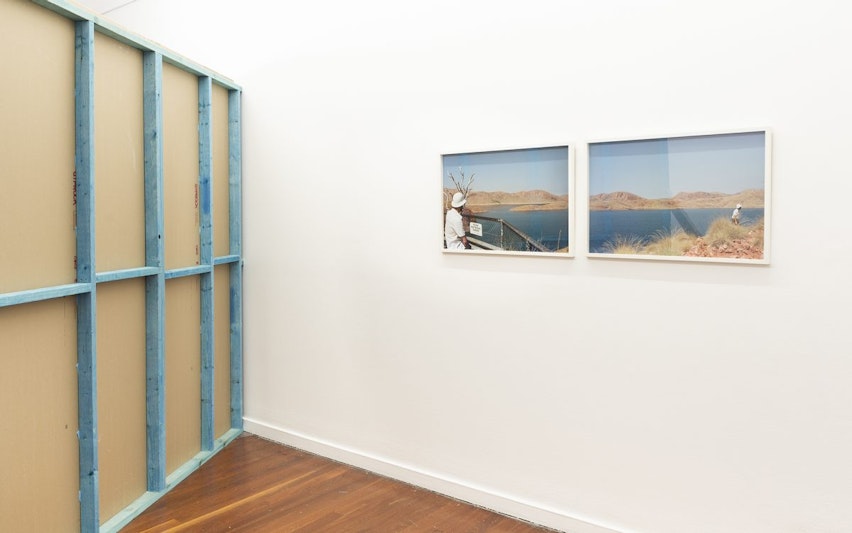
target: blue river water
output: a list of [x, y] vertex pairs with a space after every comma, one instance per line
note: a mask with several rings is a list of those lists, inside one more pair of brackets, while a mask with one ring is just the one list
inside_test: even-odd
[[[606, 252], [605, 245], [619, 237], [630, 239], [649, 240], [662, 233], [667, 234], [680, 229], [694, 235], [704, 235], [712, 221], [720, 217], [729, 219], [733, 209], [724, 208], [720, 209], [679, 209], [612, 211], [591, 211], [589, 215], [589, 251], [593, 253]], [[550, 249], [554, 250], [568, 246], [568, 229], [569, 215], [568, 210], [538, 211], [512, 211], [512, 206], [504, 206], [481, 213], [481, 215], [505, 220]], [[750, 224], [764, 216], [764, 208], [747, 208], [742, 210], [742, 224]]]
[[552, 251], [568, 246], [568, 210], [532, 211], [512, 211], [513, 206], [503, 206], [481, 213], [481, 215], [501, 219], [516, 227]]
[[[613, 241], [618, 237], [643, 241], [651, 240], [661, 234], [669, 234], [681, 229], [692, 235], [704, 235], [712, 222], [720, 217], [729, 220], [733, 210], [729, 208], [713, 209], [674, 209], [619, 211], [591, 211], [589, 218], [589, 252], [594, 253], [606, 252], [606, 244]], [[752, 224], [764, 216], [764, 208], [743, 208], [741, 216], [741, 224]]]

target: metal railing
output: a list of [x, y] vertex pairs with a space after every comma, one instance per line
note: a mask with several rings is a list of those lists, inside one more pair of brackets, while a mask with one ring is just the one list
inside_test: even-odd
[[469, 221], [482, 225], [482, 235], [473, 235], [467, 231], [468, 240], [474, 248], [491, 250], [553, 252], [551, 250], [516, 227], [502, 219], [478, 215], [464, 215], [463, 218], [467, 229]]

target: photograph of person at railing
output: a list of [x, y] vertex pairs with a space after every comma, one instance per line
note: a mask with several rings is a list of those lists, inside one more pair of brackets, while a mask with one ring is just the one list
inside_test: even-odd
[[[569, 254], [569, 245], [569, 150], [567, 146], [443, 155], [443, 211], [445, 215], [445, 249], [453, 249], [504, 252], [524, 252]], [[460, 215], [468, 246], [459, 247], [450, 225], [457, 218], [455, 213]]]

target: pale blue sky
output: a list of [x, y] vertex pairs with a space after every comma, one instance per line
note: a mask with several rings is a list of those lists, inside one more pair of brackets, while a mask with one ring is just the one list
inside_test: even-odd
[[445, 188], [455, 187], [447, 174], [451, 171], [458, 179], [460, 166], [466, 177], [475, 174], [472, 191], [493, 191], [514, 192], [540, 189], [559, 195], [568, 194], [569, 166], [567, 147], [555, 147], [551, 148], [541, 148], [443, 155], [443, 183]]
[[660, 139], [595, 143], [591, 144], [589, 150], [589, 195], [621, 191], [633, 193], [646, 198], [668, 198], [680, 192], [707, 192], [736, 193], [746, 189], [763, 189], [765, 185], [765, 132], [760, 132], [741, 133]]

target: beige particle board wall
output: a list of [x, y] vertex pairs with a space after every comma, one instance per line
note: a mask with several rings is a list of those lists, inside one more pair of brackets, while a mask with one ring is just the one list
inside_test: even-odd
[[[96, 208], [96, 268], [100, 272], [138, 267], [145, 265], [144, 156], [143, 148], [142, 53], [138, 50], [98, 33], [95, 37], [95, 182]], [[102, 524], [137, 499], [147, 489], [145, 357], [145, 280], [136, 279], [99, 285], [97, 292], [98, 422], [99, 487], [100, 520]]]
[[96, 214], [96, 268], [100, 272], [140, 267], [145, 264], [144, 156], [143, 145], [143, 77], [142, 52], [97, 32], [95, 37], [95, 176]]
[[98, 426], [98, 445], [101, 524], [129, 505], [147, 490], [146, 423], [146, 339], [145, 316], [146, 311], [145, 282], [142, 278], [100, 284], [97, 290]]
[[166, 439], [166, 474], [171, 474], [201, 451], [200, 366], [201, 354], [200, 335], [200, 280], [198, 275], [167, 280], [166, 284], [165, 335]]
[[74, 258], [75, 254], [73, 193], [75, 139], [74, 134], [74, 27], [71, 21], [24, 0], [3, 0], [0, 4], [0, 62], [4, 79], [0, 86], [0, 177], [0, 293], [75, 282]]
[[215, 333], [214, 346], [214, 437], [219, 437], [231, 429], [230, 410], [230, 309], [230, 268], [238, 268], [230, 265], [220, 265], [214, 268], [214, 289], [215, 293], [214, 312], [215, 321], [214, 328]]
[[43, 531], [73, 531], [80, 518], [78, 495], [79, 480], [77, 431], [76, 312], [76, 298], [63, 298], [0, 309], [0, 379], [0, 405], [4, 406], [3, 414], [6, 431], [0, 442], [0, 532]]
[[[145, 217], [164, 216], [165, 270], [197, 266], [200, 260], [199, 217], [198, 77], [170, 63], [162, 64], [163, 129], [156, 132], [163, 143], [163, 213], [145, 207], [143, 52], [106, 32], [94, 21], [94, 106], [81, 106], [94, 112], [93, 139], [80, 138], [93, 143], [95, 271], [100, 274], [92, 284], [74, 286], [81, 296], [62, 297], [76, 280], [75, 127], [75, 22], [29, 0], [0, 0], [0, 69], [5, 73], [0, 88], [0, 210], [0, 405], [6, 406], [7, 437], [0, 441], [0, 531], [89, 531], [95, 519], [109, 529], [132, 509], [148, 489], [147, 350], [162, 340], [165, 348], [165, 475], [193, 468], [201, 446], [201, 279], [208, 274], [167, 273], [164, 308], [148, 307], [145, 280], [162, 281], [139, 269], [146, 266]], [[215, 317], [214, 438], [230, 433], [230, 264], [213, 268]], [[215, 255], [229, 254], [228, 113], [229, 89], [213, 84], [214, 201]], [[90, 457], [81, 458], [77, 432], [86, 437], [97, 436], [98, 478], [85, 475], [81, 484], [80, 464], [92, 467]], [[84, 365], [94, 355], [97, 407], [77, 401], [91, 393], [85, 380], [78, 389], [77, 361]], [[164, 339], [148, 339], [148, 312], [165, 313]], [[94, 330], [89, 329], [88, 313], [77, 315], [78, 301], [87, 302], [94, 296]], [[95, 347], [91, 352], [87, 340], [93, 332]], [[153, 423], [152, 436], [164, 429]], [[146, 51], [151, 43], [138, 42]]]
[[165, 63], [163, 67], [164, 167], [165, 213], [165, 260], [167, 269], [196, 266], [199, 262], [198, 177], [198, 77]]

